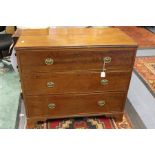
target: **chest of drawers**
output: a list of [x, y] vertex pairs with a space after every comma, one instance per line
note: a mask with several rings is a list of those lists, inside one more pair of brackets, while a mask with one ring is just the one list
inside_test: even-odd
[[[21, 36], [18, 41], [15, 48], [17, 54], [18, 64], [24, 101], [26, 110], [27, 120], [27, 128], [34, 128], [36, 123], [39, 121], [45, 121], [49, 119], [58, 118], [103, 115], [116, 118], [116, 121], [121, 121], [127, 94], [132, 71], [137, 47], [136, 43], [130, 38], [118, 29], [114, 28], [107, 28], [103, 29], [99, 28], [92, 28], [88, 29], [80, 28], [56, 28], [58, 29], [53, 29], [49, 35], [32, 36]], [[105, 72], [105, 76], [101, 77], [101, 72]]]

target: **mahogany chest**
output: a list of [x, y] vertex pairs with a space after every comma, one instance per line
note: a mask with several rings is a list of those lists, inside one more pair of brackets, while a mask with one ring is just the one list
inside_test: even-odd
[[23, 95], [26, 110], [27, 120], [27, 128], [34, 128], [38, 121], [45, 121], [49, 119], [70, 117], [89, 116], [95, 116], [104, 115], [109, 117], [113, 117], [118, 121], [122, 120], [123, 113], [129, 85], [134, 62], [137, 46], [137, 44], [129, 37], [117, 28], [58, 28], [54, 29], [51, 29], [49, 34], [33, 35], [25, 36], [27, 35], [21, 35], [15, 47], [16, 51]]

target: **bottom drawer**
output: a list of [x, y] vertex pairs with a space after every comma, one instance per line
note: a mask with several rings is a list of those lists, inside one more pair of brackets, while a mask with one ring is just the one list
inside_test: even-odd
[[121, 112], [123, 111], [126, 93], [95, 93], [91, 94], [70, 94], [58, 95], [38, 96], [26, 96], [25, 98], [25, 102], [27, 114], [27, 117], [49, 117], [51, 118], [72, 116], [77, 115], [75, 116], [82, 115], [86, 115], [106, 113]]

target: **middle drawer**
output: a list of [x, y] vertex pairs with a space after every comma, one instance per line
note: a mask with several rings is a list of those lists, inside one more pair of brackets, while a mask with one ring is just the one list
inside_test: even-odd
[[106, 78], [101, 78], [100, 73], [101, 72], [78, 71], [80, 72], [62, 72], [46, 73], [22, 74], [23, 78], [23, 83], [24, 91], [26, 95], [34, 95], [49, 94], [53, 94], [74, 93], [85, 93], [94, 92], [113, 91], [127, 91], [129, 82], [130, 80], [130, 76], [131, 72], [118, 71], [118, 72], [114, 71], [108, 72], [106, 74]]

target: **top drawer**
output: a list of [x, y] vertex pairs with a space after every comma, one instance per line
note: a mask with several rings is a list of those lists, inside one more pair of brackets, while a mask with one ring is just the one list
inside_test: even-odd
[[105, 64], [107, 70], [108, 69], [125, 69], [130, 68], [132, 67], [136, 49], [132, 48], [87, 48], [83, 49], [74, 49], [44, 50], [46, 51], [42, 50], [31, 51], [27, 50], [23, 51], [17, 51], [17, 56], [19, 57], [20, 65], [21, 72], [25, 73], [28, 72], [48, 72], [61, 70], [60, 71], [66, 70], [64, 71], [73, 70], [100, 70], [103, 68], [103, 64], [106, 57], [107, 58], [111, 61]]

